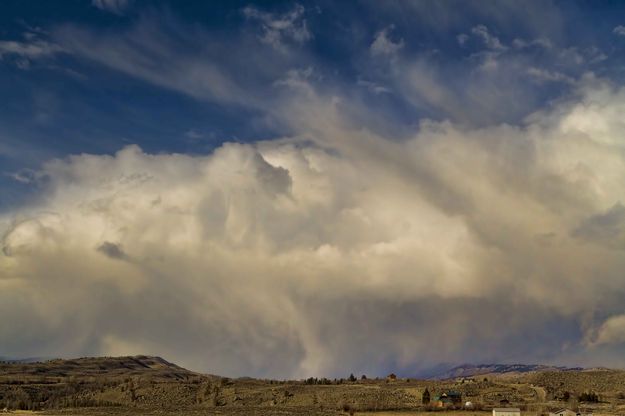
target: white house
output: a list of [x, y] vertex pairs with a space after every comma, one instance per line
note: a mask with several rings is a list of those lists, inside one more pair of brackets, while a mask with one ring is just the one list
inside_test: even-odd
[[495, 416], [521, 416], [521, 412], [519, 408], [494, 408], [493, 411], [492, 415]]

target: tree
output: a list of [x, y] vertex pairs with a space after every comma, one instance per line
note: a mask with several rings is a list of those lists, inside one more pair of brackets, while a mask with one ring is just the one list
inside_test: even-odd
[[430, 393], [427, 387], [423, 393], [422, 398], [422, 404], [426, 405], [430, 403]]
[[355, 382], [357, 380], [353, 373], [351, 374], [350, 375], [348, 379], [351, 382]]

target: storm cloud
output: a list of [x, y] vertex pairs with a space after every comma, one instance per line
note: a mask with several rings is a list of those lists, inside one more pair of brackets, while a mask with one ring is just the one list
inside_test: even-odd
[[[400, 374], [411, 377], [441, 363], [519, 362], [580, 366], [624, 366], [625, 322], [625, 103], [617, 22], [587, 25], [587, 17], [549, 2], [501, 2], [486, 9], [481, 2], [361, 2], [356, 6], [249, 5], [233, 8], [154, 6], [120, 0], [87, 2], [77, 18], [60, 19], [46, 28], [23, 27], [0, 41], [0, 82], [11, 96], [0, 117], [0, 337], [3, 356], [71, 357], [93, 355], [155, 354], [194, 370], [231, 376], [292, 377]], [[204, 23], [203, 12], [216, 18]]]
[[352, 125], [336, 98], [317, 92], [312, 84], [292, 105], [284, 105], [283, 115], [301, 130], [295, 135], [247, 144], [225, 143], [208, 155], [149, 154], [131, 145], [112, 155], [76, 155], [47, 162], [35, 176], [45, 179], [44, 195], [29, 204], [2, 215], [3, 233], [0, 261], [0, 308], [3, 318], [0, 334], [6, 354], [62, 356], [105, 354], [158, 354], [190, 368], [229, 375], [292, 377], [341, 375], [348, 371], [378, 374], [392, 370], [411, 374], [438, 362], [479, 361], [534, 361], [593, 365], [592, 348], [622, 343], [625, 256], [622, 236], [625, 193], [625, 158], [620, 115], [625, 102], [625, 90], [591, 76], [579, 81], [576, 93], [549, 110], [538, 111], [521, 124], [467, 128], [448, 121], [422, 121], [408, 138], [398, 140]]

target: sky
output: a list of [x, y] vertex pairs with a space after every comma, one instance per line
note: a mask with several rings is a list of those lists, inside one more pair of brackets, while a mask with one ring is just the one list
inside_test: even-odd
[[224, 375], [280, 378], [343, 377], [348, 374], [416, 376], [438, 366], [466, 363], [537, 363], [625, 368], [625, 3], [610, 1], [307, 1], [303, 2], [90, 0], [34, 1], [2, 0], [0, 11], [0, 357], [64, 357], [151, 354], [197, 371]]

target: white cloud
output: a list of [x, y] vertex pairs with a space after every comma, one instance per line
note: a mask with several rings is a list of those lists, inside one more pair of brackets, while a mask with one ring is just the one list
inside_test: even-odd
[[[126, 32], [102, 34], [69, 25], [57, 28], [53, 35], [56, 41], [63, 46], [64, 50], [80, 58], [91, 60], [100, 64], [159, 86], [188, 95], [197, 99], [249, 106], [258, 104], [251, 95], [240, 86], [223, 66], [223, 60], [207, 59], [206, 54], [215, 52], [208, 49], [205, 44], [209, 42], [209, 36], [203, 31], [194, 32], [172, 23], [171, 31], [176, 33], [177, 38], [164, 36], [155, 22], [148, 18], [141, 21]], [[197, 43], [197, 48], [193, 54], [186, 54], [180, 51], [180, 39], [185, 39], [188, 44]]]
[[285, 77], [274, 82], [274, 85], [279, 86], [286, 86], [291, 88], [295, 88], [309, 90], [313, 91], [309, 81], [314, 75], [314, 70], [311, 66], [306, 68], [298, 69], [291, 69], [287, 71]]
[[571, 84], [575, 82], [574, 79], [562, 73], [555, 71], [551, 71], [544, 69], [531, 67], [527, 69], [527, 73], [536, 80], [541, 83], [544, 82], [562, 82]]
[[607, 318], [596, 330], [588, 332], [588, 346], [595, 347], [608, 344], [616, 344], [625, 343], [625, 315], [617, 315]]
[[[324, 96], [312, 89], [277, 108], [302, 135], [254, 144], [225, 144], [210, 155], [147, 154], [132, 145], [112, 156], [82, 155], [48, 162], [36, 177], [46, 178], [46, 193], [28, 206], [0, 217], [4, 228], [0, 261], [0, 314], [19, 318], [6, 320], [0, 331], [6, 353], [55, 355], [108, 354], [129, 350], [163, 355], [188, 367], [230, 375], [296, 376], [344, 374], [347, 370], [379, 374], [392, 367], [415, 368], [424, 363], [461, 360], [514, 359], [543, 360], [553, 356], [563, 342], [582, 343], [570, 333], [549, 330], [553, 322], [574, 324], [598, 308], [620, 314], [625, 258], [607, 228], [622, 225], [610, 209], [625, 201], [622, 112], [625, 92], [597, 80], [583, 84], [577, 97], [546, 113], [537, 113], [524, 126], [494, 125], [476, 130], [448, 122], [423, 122], [410, 138], [398, 141], [350, 125], [341, 113], [346, 97]], [[518, 337], [541, 336], [540, 349]], [[610, 323], [597, 340], [615, 339]], [[353, 344], [369, 346], [354, 350]]]
[[[416, 368], [437, 362], [519, 359], [534, 362], [552, 358], [563, 344], [586, 348], [576, 329], [598, 310], [613, 316], [621, 316], [625, 237], [624, 91], [589, 75], [577, 81], [567, 63], [586, 64], [601, 58], [601, 50], [571, 48], [551, 53], [557, 65], [527, 66], [527, 47], [554, 48], [548, 41], [515, 39], [509, 49], [483, 25], [472, 28], [471, 39], [487, 46], [463, 62], [462, 74], [425, 57], [394, 59], [383, 74], [363, 72], [356, 85], [377, 94], [392, 93], [422, 114], [435, 113], [442, 121], [426, 120], [395, 135], [383, 133], [390, 117], [344, 85], [337, 84], [312, 62], [258, 47], [256, 36], [246, 38], [254, 47], [220, 49], [212, 35], [170, 22], [166, 31], [147, 16], [125, 33], [96, 33], [70, 26], [55, 29], [52, 37], [65, 51], [151, 83], [198, 99], [258, 108], [295, 133], [292, 137], [248, 144], [225, 144], [209, 155], [149, 154], [132, 145], [113, 155], [81, 155], [48, 162], [37, 172], [21, 172], [12, 178], [25, 183], [41, 181], [42, 196], [25, 206], [0, 216], [0, 315], [20, 317], [0, 326], [0, 338], [7, 354], [44, 355], [84, 355], [136, 352], [160, 354], [191, 368], [217, 373], [282, 377], [343, 375], [352, 371], [383, 375], [387, 369]], [[280, 15], [247, 8], [242, 13], [262, 26], [261, 40], [280, 50], [311, 39], [302, 6]], [[528, 79], [569, 84], [571, 95], [517, 123], [500, 124], [514, 107], [536, 110], [526, 95]], [[378, 33], [364, 56], [397, 56], [405, 45], [389, 26]], [[265, 95], [235, 69], [254, 61], [255, 48], [276, 58], [257, 60]], [[620, 331], [618, 321], [598, 325], [597, 343], [608, 346]], [[24, 44], [4, 46], [17, 57], [51, 56]], [[184, 135], [195, 141], [205, 133], [190, 129]], [[194, 52], [181, 52], [180, 39]], [[541, 339], [529, 346], [526, 337]], [[555, 70], [567, 66], [567, 75]]]
[[360, 79], [357, 81], [357, 85], [361, 86], [365, 88], [371, 92], [375, 94], [385, 94], [392, 93], [392, 92], [389, 88], [371, 81]]
[[486, 47], [493, 50], [497, 50], [499, 51], [507, 49], [500, 41], [497, 37], [491, 34], [488, 29], [485, 25], [477, 25], [471, 29], [471, 33], [476, 36], [480, 38]]
[[548, 39], [544, 38], [539, 38], [528, 41], [524, 39], [520, 38], [515, 38], [512, 43], [513, 46], [518, 49], [522, 49], [532, 47], [538, 47], [546, 49], [551, 49], [553, 46], [552, 42]]
[[184, 133], [186, 137], [192, 140], [196, 140], [201, 139], [205, 136], [203, 134], [194, 129], [189, 129]]
[[285, 41], [292, 41], [301, 44], [313, 38], [313, 34], [309, 31], [306, 19], [304, 18], [305, 10], [303, 6], [296, 4], [291, 11], [281, 14], [275, 14], [262, 11], [252, 6], [248, 6], [243, 9], [243, 13], [246, 18], [252, 20], [256, 20], [261, 23], [263, 32], [261, 40], [278, 50], [285, 51], [286, 49]]
[[621, 36], [625, 36], [625, 26], [621, 25], [619, 25], [615, 27], [614, 26], [613, 33], [616, 35]]
[[97, 8], [106, 11], [117, 14], [122, 14], [130, 4], [130, 0], [92, 0], [92, 5]]
[[373, 41], [370, 46], [370, 50], [371, 54], [375, 56], [380, 55], [393, 56], [397, 54], [404, 46], [404, 41], [401, 37], [398, 41], [393, 41], [390, 37], [390, 33], [395, 27], [392, 25], [376, 33]]
[[31, 61], [52, 57], [64, 51], [63, 48], [56, 44], [36, 38], [27, 38], [24, 42], [16, 41], [0, 40], [0, 60], [2, 60], [9, 56], [15, 57], [15, 64], [21, 69], [29, 69], [30, 67]]

